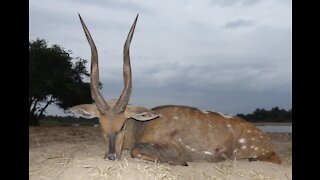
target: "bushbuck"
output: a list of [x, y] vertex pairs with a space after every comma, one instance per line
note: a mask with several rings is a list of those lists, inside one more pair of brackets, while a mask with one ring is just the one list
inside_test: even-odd
[[88, 118], [98, 117], [106, 144], [106, 152], [104, 158], [111, 160], [120, 159], [121, 153], [123, 149], [129, 149], [132, 157], [147, 160], [162, 162], [178, 165], [187, 165], [187, 162], [198, 161], [216, 162], [228, 159], [245, 159], [266, 161], [276, 163], [281, 163], [280, 158], [273, 149], [270, 139], [264, 132], [245, 120], [235, 116], [215, 112], [203, 111], [192, 107], [176, 105], [171, 105], [159, 106], [152, 109], [136, 106], [128, 105], [132, 87], [132, 80], [129, 49], [134, 32], [138, 17], [137, 15], [125, 42], [123, 54], [124, 58], [123, 66], [124, 88], [118, 100], [106, 101], [100, 92], [99, 87], [98, 53], [94, 42], [85, 24], [80, 15], [79, 16], [80, 20], [91, 49], [91, 94], [94, 104], [84, 104], [71, 107], [69, 110], [83, 117]]

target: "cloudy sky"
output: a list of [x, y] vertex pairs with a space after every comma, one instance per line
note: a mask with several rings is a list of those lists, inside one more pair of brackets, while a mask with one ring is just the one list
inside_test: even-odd
[[[90, 60], [90, 49], [82, 29], [77, 13], [80, 13], [86, 23], [97, 46], [99, 55], [100, 80], [103, 84], [102, 94], [108, 99], [118, 98], [123, 87], [122, 66], [122, 54], [124, 41], [136, 15], [139, 13], [139, 19], [130, 49], [133, 78], [133, 89], [130, 101], [131, 104], [149, 107], [166, 104], [176, 104], [193, 106], [205, 110], [219, 111], [232, 114], [253, 112], [257, 108], [270, 109], [275, 106], [289, 110], [292, 106], [292, 0], [163, 0], [159, 1], [151, 0], [57, 0], [53, 1], [45, 0], [29, 0], [29, 40], [40, 38], [46, 39], [50, 45], [57, 44], [73, 52], [73, 57], [79, 57]], [[60, 115], [64, 113], [51, 106], [46, 113]], [[89, 72], [90, 62], [87, 66]]]

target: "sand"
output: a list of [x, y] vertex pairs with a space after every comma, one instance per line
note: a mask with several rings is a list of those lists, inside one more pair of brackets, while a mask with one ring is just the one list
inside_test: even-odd
[[143, 180], [148, 179], [152, 180], [165, 179], [186, 179], [195, 180], [202, 179], [241, 180], [256, 179], [254, 180], [292, 179], [292, 133], [269, 133], [275, 149], [280, 155], [283, 161], [281, 165], [258, 161], [250, 162], [247, 160], [227, 160], [219, 163], [189, 162], [187, 167], [145, 161], [132, 158], [127, 150], [123, 151], [121, 159], [113, 162], [104, 160], [105, 146], [100, 127], [83, 126], [77, 127], [29, 127], [29, 179], [39, 180], [46, 179], [87, 180], [110, 179], [116, 179]]

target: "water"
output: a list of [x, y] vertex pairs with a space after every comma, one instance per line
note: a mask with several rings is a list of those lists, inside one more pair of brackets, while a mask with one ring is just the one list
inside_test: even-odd
[[278, 126], [266, 125], [264, 126], [256, 126], [260, 129], [261, 129], [266, 132], [281, 132], [292, 133], [292, 126]]

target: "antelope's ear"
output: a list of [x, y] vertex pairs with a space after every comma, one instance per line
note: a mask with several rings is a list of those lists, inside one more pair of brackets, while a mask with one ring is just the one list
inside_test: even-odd
[[143, 121], [152, 120], [159, 117], [162, 117], [162, 115], [152, 110], [142, 107], [136, 106], [132, 106], [128, 105], [125, 111], [125, 117], [128, 118], [132, 118], [139, 121]]
[[71, 112], [81, 117], [89, 119], [97, 117], [99, 117], [99, 112], [95, 104], [82, 104], [80, 105], [74, 106], [68, 109], [67, 112]]

